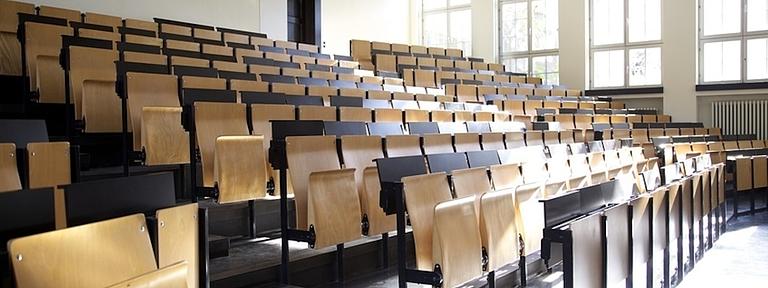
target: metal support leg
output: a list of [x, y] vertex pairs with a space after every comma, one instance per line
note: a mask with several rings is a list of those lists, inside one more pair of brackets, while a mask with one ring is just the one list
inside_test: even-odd
[[519, 265], [520, 281], [522, 287], [528, 286], [527, 285], [527, 263], [526, 256], [521, 256], [519, 262], [518, 267]]
[[389, 235], [388, 233], [384, 233], [380, 236], [382, 237], [381, 242], [382, 257], [381, 259], [382, 263], [381, 267], [384, 269], [388, 268], [389, 262], [388, 260], [389, 256], [389, 251], [388, 247]]
[[397, 226], [397, 253], [398, 261], [397, 259], [398, 273], [398, 286], [401, 288], [407, 288], [406, 269], [406, 250], [405, 225], [406, 227], [405, 218], [403, 198], [402, 195], [398, 193], [395, 198], [396, 200], [396, 208], [397, 212], [396, 216]]
[[343, 286], [344, 278], [344, 245], [343, 243], [336, 245], [336, 259], [337, 265], [336, 270], [337, 268], [336, 282], [342, 286]]
[[490, 271], [487, 276], [488, 288], [494, 288], [496, 287], [495, 271]]
[[279, 173], [280, 177], [280, 206], [281, 228], [281, 255], [280, 278], [282, 284], [289, 284], [289, 252], [288, 229], [288, 215], [287, 192], [287, 182], [286, 178], [287, 176], [286, 169], [280, 169]]

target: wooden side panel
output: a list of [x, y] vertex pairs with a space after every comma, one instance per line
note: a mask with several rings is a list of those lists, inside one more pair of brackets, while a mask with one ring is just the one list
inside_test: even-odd
[[481, 242], [477, 220], [478, 216], [475, 207], [476, 197], [469, 197], [461, 199], [445, 202], [437, 205], [434, 209], [433, 248], [433, 256], [435, 264], [439, 264], [443, 272], [443, 286], [448, 287], [455, 287], [474, 279], [483, 276], [481, 257], [477, 257], [482, 254]]
[[441, 172], [432, 174], [407, 177], [403, 178], [404, 189], [406, 206], [408, 210], [411, 223], [413, 230], [416, 260], [418, 269], [431, 271], [434, 265], [433, 258], [433, 236], [434, 216], [435, 206], [442, 202], [447, 201], [452, 199], [451, 193], [446, 174]]
[[[189, 163], [189, 133], [185, 131], [181, 123], [181, 117], [182, 109], [179, 107], [144, 107], [141, 111], [141, 146], [144, 150], [146, 154], [145, 164], [149, 166], [158, 165]], [[133, 134], [137, 134], [136, 129]]]
[[14, 191], [22, 188], [20, 181], [17, 165], [16, 148], [14, 143], [0, 143], [0, 192]]
[[629, 256], [627, 252], [630, 249], [629, 244], [629, 207], [626, 203], [622, 203], [604, 212], [605, 217], [606, 215], [605, 233], [607, 241], [607, 261], [606, 265], [607, 269], [607, 281], [609, 287], [625, 280], [629, 275]]
[[752, 169], [752, 159], [748, 157], [741, 157], [736, 159], [736, 168], [735, 172], [736, 182], [736, 191], [749, 191], [752, 187], [753, 182]]
[[156, 269], [156, 263], [145, 220], [142, 213], [119, 218], [11, 240], [8, 245], [16, 281], [19, 287], [104, 287]]
[[571, 224], [573, 247], [573, 283], [574, 287], [604, 287], [603, 282], [603, 263], [602, 238], [601, 220], [599, 214], [595, 214], [579, 220]]
[[188, 271], [185, 276], [187, 287], [194, 288], [199, 286], [198, 280], [199, 268], [198, 262], [200, 258], [198, 254], [199, 248], [198, 217], [198, 203], [193, 203], [159, 210], [156, 212], [158, 223], [157, 242], [157, 251], [160, 268], [172, 267], [179, 262], [183, 262], [187, 264]]
[[[298, 137], [286, 137], [287, 146], [286, 150], [289, 167], [289, 173], [292, 184], [295, 197], [298, 229], [309, 229], [307, 209], [308, 205], [310, 174], [314, 172], [333, 170], [338, 170], [340, 167], [340, 162], [336, 150], [336, 140], [335, 136], [302, 136]], [[313, 161], [306, 161], [306, 159], [313, 159]]]
[[232, 203], [265, 198], [266, 194], [267, 172], [264, 164], [266, 161], [263, 146], [264, 138], [261, 134], [257, 136], [219, 136], [215, 143], [213, 178], [219, 189], [218, 203]]
[[361, 238], [361, 224], [360, 204], [354, 177], [354, 169], [337, 170], [314, 172], [309, 175], [308, 202], [308, 224], [315, 227], [316, 236], [315, 249], [318, 249], [355, 240]]
[[58, 185], [71, 184], [70, 151], [70, 146], [68, 142], [50, 142], [48, 143], [29, 143], [27, 146], [27, 153], [29, 169], [29, 188], [54, 187]]

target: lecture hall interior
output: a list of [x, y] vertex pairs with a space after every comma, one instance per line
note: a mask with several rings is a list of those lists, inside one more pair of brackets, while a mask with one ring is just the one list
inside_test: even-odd
[[768, 272], [768, 0], [0, 0], [0, 288], [89, 288], [436, 287], [631, 288], [766, 287]]

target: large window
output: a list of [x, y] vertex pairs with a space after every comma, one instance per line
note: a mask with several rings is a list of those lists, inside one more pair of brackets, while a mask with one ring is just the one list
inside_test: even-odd
[[559, 60], [558, 51], [559, 45], [558, 0], [500, 0], [500, 50], [501, 60], [510, 72], [525, 73], [537, 77], [541, 77], [546, 84], [559, 84]]
[[699, 38], [700, 36], [699, 58], [700, 64], [699, 83], [733, 83], [763, 81], [768, 80], [768, 0], [700, 0]]
[[425, 46], [456, 48], [463, 50], [465, 55], [472, 55], [471, 46], [472, 31], [471, 10], [471, 0], [423, 0], [423, 22], [422, 41]]
[[[661, 0], [591, 0], [591, 31], [590, 35], [591, 51], [591, 78], [590, 82], [592, 88], [622, 88], [652, 86], [661, 86]], [[727, 1], [739, 1], [737, 0], [723, 0]]]

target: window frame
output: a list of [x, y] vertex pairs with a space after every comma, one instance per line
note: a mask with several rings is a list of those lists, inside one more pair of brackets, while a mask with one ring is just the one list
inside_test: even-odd
[[[591, 90], [608, 90], [623, 89], [646, 88], [662, 87], [664, 77], [662, 68], [660, 72], [660, 83], [656, 84], [642, 85], [630, 85], [630, 66], [629, 51], [635, 49], [641, 49], [656, 48], [663, 49], [663, 45], [664, 32], [662, 28], [664, 23], [663, 16], [659, 20], [660, 33], [658, 40], [649, 40], [634, 42], [629, 41], [629, 0], [623, 0], [623, 42], [610, 44], [606, 44], [594, 45], [594, 0], [589, 0], [589, 12], [588, 16], [589, 28], [589, 86]], [[595, 52], [603, 52], [611, 50], [623, 50], [624, 58], [624, 70], [623, 85], [619, 86], [608, 86], [596, 87], [594, 82], [595, 71], [594, 58]], [[660, 63], [660, 67], [663, 62], [663, 51], [661, 51]], [[660, 16], [664, 13], [663, 8], [663, 4], [660, 7]]]
[[[425, 39], [426, 34], [424, 29], [426, 16], [430, 15], [445, 14], [446, 22], [445, 33], [446, 31], [446, 43], [442, 43], [439, 47], [451, 48], [448, 41], [451, 37], [451, 19], [450, 15], [452, 12], [469, 11], [471, 12], [471, 0], [469, 3], [457, 5], [451, 5], [450, 0], [446, 0], [446, 6], [438, 8], [429, 9], [425, 9], [424, 5], [424, 1], [422, 1], [421, 6], [421, 41], [422, 45], [427, 46], [436, 46], [434, 45], [427, 45]], [[465, 53], [468, 51], [464, 51], [465, 57], [471, 55], [471, 53]], [[472, 40], [470, 37], [470, 48]]]
[[[556, 72], [559, 80], [560, 68], [560, 58], [559, 60], [560, 44], [558, 40], [558, 48], [534, 50], [533, 47], [533, 0], [498, 0], [498, 22], [499, 20], [498, 31], [499, 38], [498, 45], [498, 62], [503, 64], [505, 60], [525, 58], [527, 62], [527, 69], [526, 73], [531, 76], [534, 76], [533, 69], [533, 58], [541, 57], [556, 56], [558, 57], [558, 68]], [[523, 2], [527, 3], [527, 49], [523, 51], [504, 52], [503, 30], [504, 18], [503, 9], [503, 5], [509, 3], [519, 3]], [[559, 18], [558, 20], [558, 32], [560, 27]], [[559, 15], [560, 8], [558, 2], [558, 13]], [[511, 72], [519, 73], [519, 71], [513, 71]], [[545, 73], [546, 74], [550, 74], [554, 72]], [[553, 82], [549, 84], [555, 85]]]
[[[748, 31], [748, 0], [740, 0], [740, 31], [736, 33], [732, 33], [711, 35], [704, 35], [704, 21], [706, 21], [704, 16], [705, 0], [699, 0], [697, 4], [698, 12], [698, 44], [697, 53], [699, 65], [697, 79], [699, 85], [737, 84], [768, 82], [768, 77], [748, 80], [748, 49], [747, 44], [749, 40], [756, 39], [768, 39], [768, 29], [756, 31]], [[738, 41], [740, 44], [740, 80], [704, 81], [705, 68], [704, 61], [704, 45], [708, 43], [719, 42], [726, 42], [729, 41]]]

